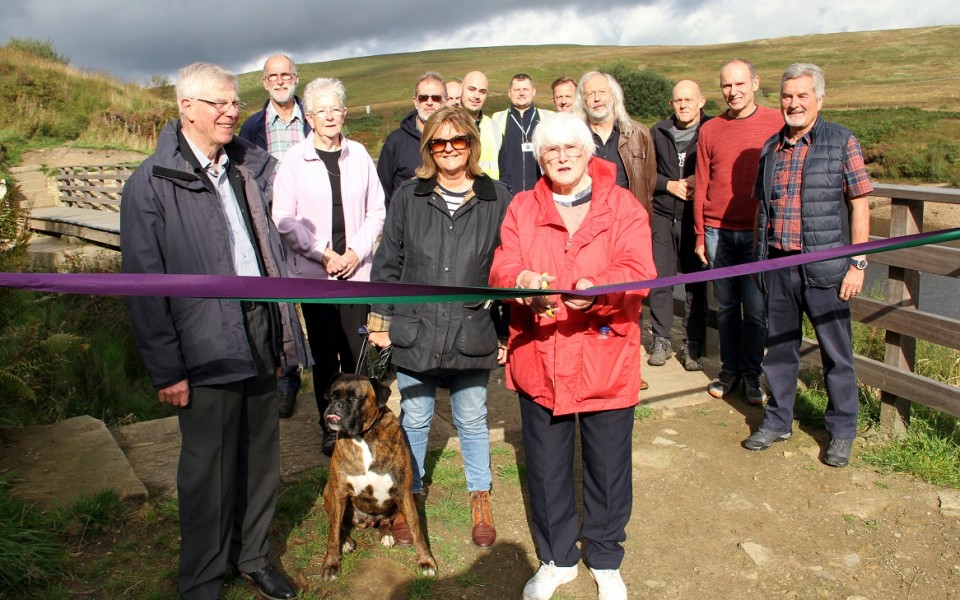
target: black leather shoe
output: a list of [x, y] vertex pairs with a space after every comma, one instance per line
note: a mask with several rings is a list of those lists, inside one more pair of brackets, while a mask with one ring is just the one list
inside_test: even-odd
[[262, 596], [271, 600], [289, 600], [297, 597], [298, 593], [290, 580], [282, 571], [272, 564], [268, 564], [259, 570], [248, 573], [241, 572], [241, 577], [255, 584], [259, 592]]
[[277, 392], [277, 401], [279, 417], [283, 419], [289, 418], [294, 414], [296, 399], [296, 394], [291, 394]]

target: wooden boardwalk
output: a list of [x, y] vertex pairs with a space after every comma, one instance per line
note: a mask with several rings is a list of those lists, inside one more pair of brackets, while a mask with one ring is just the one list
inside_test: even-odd
[[35, 231], [50, 235], [72, 237], [91, 242], [103, 246], [119, 250], [120, 244], [120, 216], [118, 212], [61, 206], [36, 208], [30, 211], [30, 228]]

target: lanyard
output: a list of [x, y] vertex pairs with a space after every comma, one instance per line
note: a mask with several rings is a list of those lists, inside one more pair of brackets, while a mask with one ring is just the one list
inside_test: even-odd
[[523, 142], [526, 143], [529, 138], [529, 134], [533, 124], [534, 120], [537, 115], [536, 110], [538, 110], [534, 107], [532, 108], [531, 119], [525, 131], [519, 121], [518, 121], [513, 113], [509, 113], [511, 118], [517, 126], [521, 132], [523, 137]]

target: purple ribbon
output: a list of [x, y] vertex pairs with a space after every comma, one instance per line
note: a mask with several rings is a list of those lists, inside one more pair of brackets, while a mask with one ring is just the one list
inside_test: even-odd
[[[187, 274], [124, 274], [0, 273], [0, 286], [43, 292], [133, 296], [159, 296], [332, 303], [413, 303], [430, 301], [443, 302], [514, 298], [542, 295], [543, 291], [482, 287], [472, 287], [289, 278], [274, 278]], [[587, 290], [550, 290], [551, 294], [567, 293], [586, 296], [615, 292], [624, 292], [734, 277], [860, 254], [867, 254], [960, 239], [960, 228], [886, 239], [732, 266], [648, 280], [594, 287]]]

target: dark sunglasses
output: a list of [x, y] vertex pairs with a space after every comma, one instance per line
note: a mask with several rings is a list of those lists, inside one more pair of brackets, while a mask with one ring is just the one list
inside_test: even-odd
[[455, 150], [459, 151], [464, 150], [470, 147], [471, 143], [469, 136], [465, 135], [460, 135], [450, 139], [434, 138], [428, 142], [432, 154], [443, 152], [446, 148], [448, 143]]
[[422, 94], [417, 96], [418, 103], [422, 103], [427, 102], [428, 99], [433, 101], [435, 103], [440, 103], [443, 101], [443, 97], [440, 95], [432, 95]]

